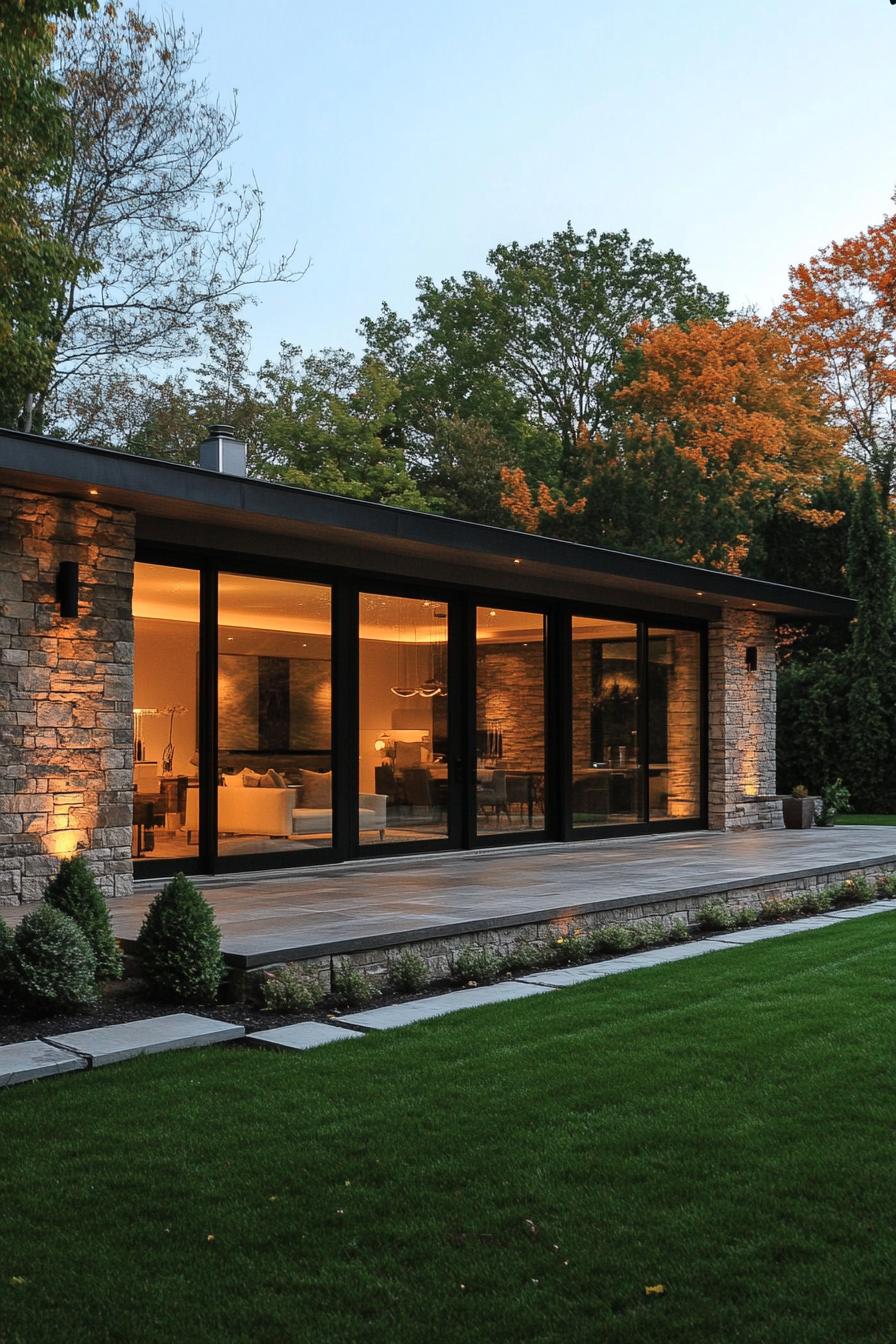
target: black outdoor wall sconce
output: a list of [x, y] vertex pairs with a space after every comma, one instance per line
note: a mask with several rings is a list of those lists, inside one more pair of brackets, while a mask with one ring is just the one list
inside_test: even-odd
[[745, 659], [747, 670], [753, 672], [757, 671], [758, 667], [758, 650], [757, 646], [746, 646], [746, 652]]
[[71, 561], [62, 561], [59, 566], [56, 587], [60, 616], [70, 618], [76, 618], [78, 614], [79, 588], [79, 567], [77, 562]]

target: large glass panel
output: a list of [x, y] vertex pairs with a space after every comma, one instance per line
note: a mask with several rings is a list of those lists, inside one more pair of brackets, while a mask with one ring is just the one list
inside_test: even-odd
[[638, 744], [638, 707], [637, 628], [635, 624], [582, 616], [572, 616], [572, 768], [572, 805], [574, 827], [632, 823], [643, 821], [642, 780]]
[[134, 760], [133, 854], [135, 859], [179, 859], [198, 854], [199, 797], [197, 771], [198, 726], [199, 574], [194, 570], [138, 562], [135, 566], [133, 601], [135, 653], [134, 672], [133, 756]]
[[332, 843], [331, 687], [331, 589], [320, 585], [223, 573], [219, 578], [218, 745], [218, 849], [219, 855], [260, 854], [326, 847]]
[[479, 835], [544, 830], [545, 748], [545, 619], [542, 613], [479, 607], [476, 614], [476, 780], [477, 830]]
[[382, 842], [404, 843], [445, 839], [448, 834], [448, 790], [453, 786], [448, 757], [448, 608], [442, 601], [361, 593], [359, 616], [359, 796], [359, 837], [361, 845]]
[[696, 819], [701, 813], [700, 782], [701, 710], [702, 692], [701, 681], [700, 638], [696, 631], [650, 628], [648, 636], [648, 681], [650, 812], [651, 819]]

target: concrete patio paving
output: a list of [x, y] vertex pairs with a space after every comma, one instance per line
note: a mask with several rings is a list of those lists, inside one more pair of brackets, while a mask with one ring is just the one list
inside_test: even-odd
[[[854, 827], [799, 831], [707, 832], [596, 841], [570, 845], [544, 845], [367, 861], [260, 875], [205, 879], [200, 883], [220, 922], [224, 954], [231, 965], [248, 968], [276, 961], [330, 955], [543, 920], [572, 919], [585, 912], [737, 890], [757, 884], [820, 874], [835, 882], [843, 872], [873, 864], [896, 864], [896, 827]], [[163, 881], [142, 882], [134, 896], [112, 902], [114, 930], [126, 942], [135, 938], [149, 902]]]

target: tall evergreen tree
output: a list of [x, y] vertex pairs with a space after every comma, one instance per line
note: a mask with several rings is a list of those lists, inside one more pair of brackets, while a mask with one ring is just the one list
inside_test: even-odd
[[893, 542], [881, 509], [879, 493], [869, 472], [857, 495], [849, 534], [848, 574], [849, 588], [858, 605], [851, 646], [851, 677], [848, 698], [849, 742], [849, 781], [857, 811], [890, 812], [896, 803], [896, 779], [893, 767], [894, 730], [893, 715], [896, 680], [893, 669], [894, 645], [894, 599], [896, 595]]

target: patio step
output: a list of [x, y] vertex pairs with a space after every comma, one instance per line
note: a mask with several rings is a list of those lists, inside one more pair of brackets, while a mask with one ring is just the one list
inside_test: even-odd
[[38, 1039], [0, 1046], [0, 1088], [86, 1068], [86, 1060]]
[[186, 1013], [175, 1013], [110, 1026], [44, 1037], [46, 1043], [79, 1057], [93, 1068], [148, 1054], [220, 1043], [242, 1038], [246, 1033], [243, 1026]]
[[313, 1021], [308, 1021], [250, 1033], [245, 1038], [245, 1044], [260, 1047], [272, 1048], [282, 1050], [305, 1050], [329, 1043], [363, 1039], [362, 1032], [342, 1028], [332, 1024]]
[[457, 991], [344, 1016], [340, 1019], [344, 1024], [363, 1030], [385, 1030], [431, 1019], [469, 1008], [519, 999], [547, 991], [549, 987], [515, 980]]

